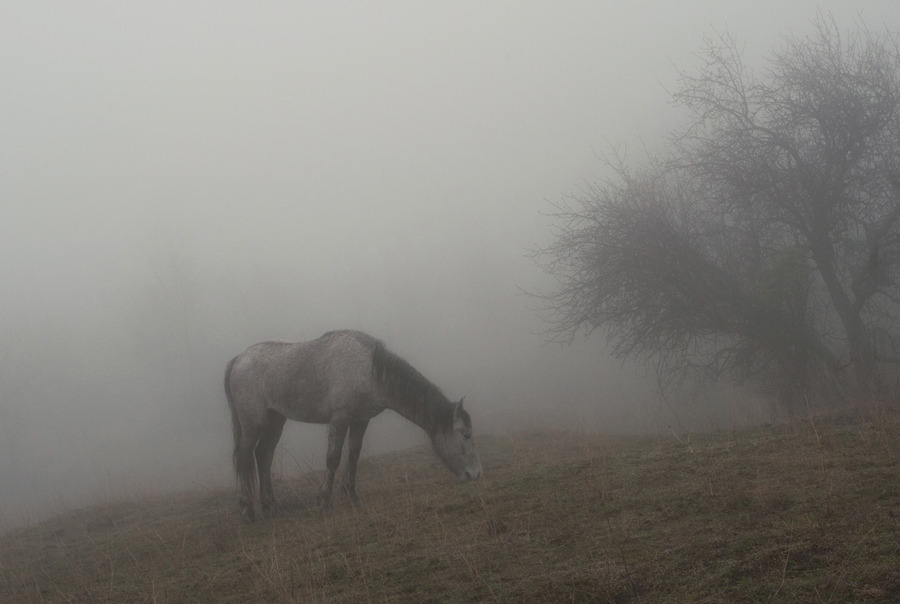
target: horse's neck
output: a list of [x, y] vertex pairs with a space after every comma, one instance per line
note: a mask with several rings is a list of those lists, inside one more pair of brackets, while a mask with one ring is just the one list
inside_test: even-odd
[[446, 401], [442, 400], [440, 396], [430, 392], [425, 395], [419, 396], [390, 397], [386, 406], [419, 426], [430, 436], [434, 434], [437, 427], [442, 405], [450, 404]]

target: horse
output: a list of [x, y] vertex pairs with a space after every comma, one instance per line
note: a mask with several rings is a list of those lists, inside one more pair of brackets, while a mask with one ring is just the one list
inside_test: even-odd
[[260, 503], [263, 513], [271, 515], [275, 503], [271, 477], [271, 467], [275, 449], [287, 419], [308, 423], [327, 424], [326, 476], [318, 494], [318, 503], [326, 510], [330, 508], [333, 483], [340, 461], [345, 438], [349, 431], [348, 454], [342, 487], [353, 505], [360, 505], [355, 482], [362, 441], [370, 419], [386, 409], [391, 409], [421, 427], [429, 436], [436, 454], [461, 482], [480, 478], [482, 468], [472, 437], [472, 421], [462, 402], [450, 402], [438, 388], [404, 359], [388, 350], [381, 341], [360, 331], [342, 330], [327, 332], [316, 340], [295, 343], [270, 341], [254, 344], [226, 364], [225, 389], [231, 414], [234, 440], [233, 468], [240, 487], [239, 508], [246, 523], [255, 521], [254, 500], [258, 481]]

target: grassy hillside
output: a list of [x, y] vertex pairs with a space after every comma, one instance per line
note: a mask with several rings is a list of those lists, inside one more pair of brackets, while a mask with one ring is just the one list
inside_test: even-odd
[[239, 520], [234, 492], [202, 493], [85, 508], [0, 539], [0, 601], [221, 602], [272, 601], [295, 602], [463, 602], [476, 601], [519, 602], [900, 602], [900, 417], [893, 411], [862, 419], [849, 414], [733, 433], [626, 438], [560, 432], [479, 438], [485, 474], [479, 483], [458, 485], [425, 448], [366, 460], [360, 467], [359, 489], [366, 505], [358, 512], [339, 499], [331, 515], [323, 515], [312, 502], [319, 474], [277, 484], [282, 509], [277, 517], [246, 526]]

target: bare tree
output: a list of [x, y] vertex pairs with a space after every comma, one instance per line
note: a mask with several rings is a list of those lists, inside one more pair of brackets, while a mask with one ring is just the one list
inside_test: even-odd
[[735, 40], [727, 36], [708, 42], [700, 55], [704, 64], [696, 75], [683, 73], [674, 100], [691, 114], [690, 126], [671, 138], [669, 149], [636, 171], [617, 158], [608, 162], [614, 177], [556, 206], [555, 242], [534, 255], [556, 279], [556, 289], [542, 296], [555, 338], [571, 339], [577, 332], [603, 329], [620, 355], [659, 360], [677, 374], [696, 367], [713, 376], [726, 374], [775, 386], [785, 403], [807, 393], [811, 384], [852, 384], [871, 393], [883, 385], [881, 368], [892, 359], [900, 312], [900, 48], [897, 35], [859, 29], [843, 38], [835, 24], [820, 21], [812, 38], [788, 38], [783, 49], [772, 54], [760, 76], [745, 66]]

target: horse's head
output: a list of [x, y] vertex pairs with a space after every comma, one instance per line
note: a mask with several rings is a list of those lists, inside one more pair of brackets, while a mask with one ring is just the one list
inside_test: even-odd
[[458, 403], [453, 403], [452, 414], [445, 423], [436, 430], [432, 437], [433, 446], [438, 456], [457, 477], [462, 482], [479, 478], [482, 472], [482, 467], [472, 439], [472, 432], [471, 419], [467, 411], [463, 408], [463, 400]]

